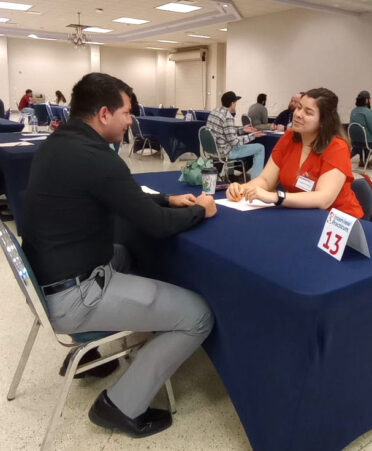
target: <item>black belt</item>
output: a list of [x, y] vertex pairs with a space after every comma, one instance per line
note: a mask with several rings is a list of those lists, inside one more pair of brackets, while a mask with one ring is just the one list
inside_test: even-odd
[[[79, 284], [90, 277], [92, 270], [82, 274], [74, 278], [68, 279], [61, 282], [57, 282], [49, 286], [41, 287], [44, 295], [51, 295], [65, 290]], [[96, 280], [101, 287], [103, 287], [104, 277], [97, 274]]]

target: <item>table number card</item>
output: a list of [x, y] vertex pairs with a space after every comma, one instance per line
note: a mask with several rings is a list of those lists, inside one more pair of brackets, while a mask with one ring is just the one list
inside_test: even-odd
[[370, 254], [364, 231], [358, 219], [334, 208], [329, 212], [318, 244], [319, 248], [338, 260], [341, 261], [346, 245], [351, 247], [369, 258], [370, 258]]

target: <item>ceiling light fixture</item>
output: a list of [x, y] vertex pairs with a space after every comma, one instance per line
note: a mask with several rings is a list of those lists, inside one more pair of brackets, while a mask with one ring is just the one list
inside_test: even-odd
[[186, 36], [198, 38], [210, 39], [212, 37], [204, 35], [193, 34], [189, 34]]
[[43, 13], [36, 11], [26, 11], [27, 14], [34, 15], [40, 15]]
[[157, 42], [166, 43], [171, 43], [175, 44], [180, 42], [179, 41], [167, 40], [157, 40]]
[[218, 30], [220, 31], [227, 32], [227, 28], [222, 28], [220, 29]]
[[22, 11], [26, 11], [32, 7], [33, 5], [17, 3], [9, 2], [4, 2], [0, 1], [0, 9], [5, 9]]
[[11, 19], [7, 18], [0, 17], [0, 21], [1, 23], [5, 23], [9, 21]]
[[195, 11], [201, 9], [201, 7], [189, 5], [187, 5], [180, 3], [176, 3], [172, 2], [156, 7], [156, 9], [180, 13], [187, 13]]
[[112, 31], [111, 29], [107, 29], [99, 27], [85, 27], [84, 26], [83, 31], [97, 33], [108, 33]]
[[112, 21], [114, 22], [129, 24], [139, 25], [142, 24], [150, 22], [147, 20], [131, 18], [126, 17], [123, 17], [115, 19]]
[[68, 35], [68, 39], [75, 47], [76, 48], [83, 46], [87, 43], [87, 39], [85, 34], [83, 33], [83, 29], [87, 27], [86, 26], [80, 24], [80, 12], [78, 12], [78, 24], [72, 24], [68, 26], [71, 27], [75, 28], [75, 32]]

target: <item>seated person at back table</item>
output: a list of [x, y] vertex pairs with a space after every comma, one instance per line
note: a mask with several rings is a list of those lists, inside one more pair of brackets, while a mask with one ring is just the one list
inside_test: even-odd
[[[368, 142], [370, 147], [372, 147], [372, 112], [370, 103], [371, 99], [370, 93], [364, 90], [359, 93], [356, 99], [355, 108], [351, 112], [350, 119], [349, 123], [358, 123], [364, 127], [366, 132]], [[368, 156], [368, 149], [361, 149], [359, 154], [360, 156], [359, 167], [364, 167], [365, 164], [365, 160]], [[367, 168], [372, 169], [372, 163], [370, 161]]]
[[33, 93], [31, 89], [27, 89], [21, 99], [19, 103], [19, 111], [23, 113], [31, 114], [32, 115], [34, 114], [34, 110], [30, 107], [28, 106], [33, 104]]
[[248, 115], [252, 122], [252, 126], [260, 130], [270, 129], [270, 125], [268, 122], [268, 112], [266, 106], [267, 95], [261, 92], [257, 97], [257, 101], [255, 104], [251, 105], [248, 111]]
[[282, 111], [275, 119], [270, 126], [271, 130], [283, 131], [288, 128], [292, 125], [293, 117], [293, 113], [296, 108], [301, 97], [301, 93], [296, 93], [298, 94], [293, 95], [291, 99], [287, 109]]
[[[232, 183], [227, 190], [228, 199], [237, 201], [244, 196], [250, 201], [257, 199], [265, 202], [292, 208], [318, 208], [328, 210], [336, 208], [357, 218], [363, 217], [363, 211], [351, 187], [353, 179], [348, 141], [337, 111], [338, 97], [332, 92], [326, 88], [310, 89], [302, 96], [294, 113], [293, 122], [293, 127], [284, 134], [273, 149], [271, 156], [260, 176], [246, 184]], [[283, 186], [285, 191], [276, 189], [279, 183]]]

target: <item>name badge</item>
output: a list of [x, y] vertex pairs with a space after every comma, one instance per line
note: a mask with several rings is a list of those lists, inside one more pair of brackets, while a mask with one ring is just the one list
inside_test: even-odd
[[315, 181], [308, 178], [304, 176], [299, 176], [298, 178], [295, 186], [300, 189], [304, 191], [310, 192], [312, 191], [315, 184]]

